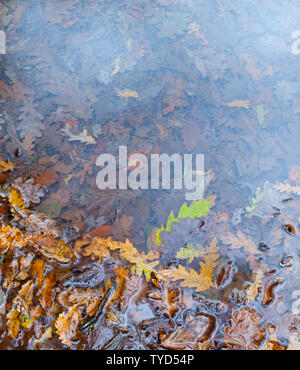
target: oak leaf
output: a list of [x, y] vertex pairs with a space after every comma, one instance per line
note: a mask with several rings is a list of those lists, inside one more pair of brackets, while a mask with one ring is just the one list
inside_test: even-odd
[[252, 270], [256, 270], [257, 268], [258, 262], [255, 256], [255, 255], [259, 255], [263, 253], [258, 249], [256, 245], [252, 239], [248, 239], [241, 231], [238, 231], [237, 236], [230, 232], [227, 232], [221, 236], [221, 239], [224, 244], [230, 244], [232, 249], [241, 249], [243, 248], [247, 255], [246, 261], [249, 262], [250, 266]]
[[7, 226], [0, 228], [0, 252], [3, 252], [9, 249], [11, 250], [15, 248], [16, 246], [20, 247], [24, 247], [25, 246], [29, 243], [32, 238], [32, 236], [23, 233], [20, 229], [7, 225]]
[[265, 329], [258, 327], [261, 320], [260, 315], [254, 310], [246, 307], [234, 313], [231, 319], [231, 326], [225, 327], [225, 335], [224, 340], [230, 349], [242, 349], [247, 350], [256, 349], [265, 337]]
[[5, 161], [0, 161], [0, 173], [3, 172], [4, 172], [8, 171], [14, 168], [14, 164], [10, 161], [4, 162]]
[[12, 206], [20, 208], [25, 208], [23, 198], [19, 190], [14, 188], [11, 188], [10, 190], [9, 197], [9, 201]]
[[101, 262], [103, 258], [110, 257], [110, 252], [107, 243], [103, 243], [103, 239], [99, 237], [94, 237], [94, 238], [89, 234], [85, 234], [82, 240], [77, 240], [75, 243], [75, 250], [80, 254], [83, 256], [91, 256], [93, 260], [94, 259], [99, 259], [100, 263]]
[[176, 222], [180, 219], [190, 218], [193, 219], [202, 217], [206, 215], [215, 204], [215, 196], [210, 196], [206, 199], [201, 199], [198, 201], [193, 201], [189, 207], [185, 202], [180, 209], [177, 217], [175, 217], [173, 210], [169, 215], [166, 226], [161, 225], [161, 228], [156, 230], [155, 241], [156, 246], [161, 244], [162, 242], [160, 235], [161, 232], [164, 231], [170, 232], [172, 223]]
[[47, 258], [56, 260], [58, 262], [65, 264], [71, 261], [74, 257], [74, 253], [72, 249], [62, 240], [57, 240], [51, 236], [46, 236], [40, 235], [34, 239], [35, 245], [40, 253]]
[[49, 186], [57, 182], [59, 178], [56, 171], [51, 168], [47, 168], [36, 178], [35, 182], [42, 186]]
[[45, 311], [50, 308], [54, 294], [54, 288], [56, 284], [56, 280], [54, 274], [51, 272], [45, 279], [43, 286], [39, 289], [39, 292], [41, 296], [38, 299], [42, 307]]
[[162, 275], [167, 279], [173, 281], [182, 280], [179, 284], [183, 287], [195, 288], [197, 292], [207, 290], [214, 286], [213, 281], [213, 274], [214, 270], [218, 264], [217, 260], [219, 257], [218, 251], [217, 240], [214, 238], [210, 245], [208, 249], [209, 253], [203, 256], [204, 263], [200, 261], [200, 273], [197, 273], [192, 267], [188, 272], [184, 266], [180, 265], [176, 268], [172, 268], [168, 270], [163, 270]]
[[275, 189], [280, 191], [281, 192], [293, 193], [299, 195], [300, 195], [300, 186], [293, 186], [287, 183], [278, 183], [280, 184], [275, 184], [274, 187]]
[[69, 288], [58, 295], [57, 299], [60, 304], [65, 308], [69, 308], [73, 306], [77, 306], [81, 312], [84, 307], [86, 314], [90, 316], [95, 314], [96, 311], [103, 296], [103, 292], [101, 288], [97, 291], [90, 288], [85, 289], [79, 288]]
[[55, 326], [56, 327], [58, 336], [62, 343], [68, 346], [72, 346], [72, 341], [76, 335], [78, 326], [82, 318], [81, 312], [76, 304], [68, 309], [68, 312], [65, 312], [61, 313], [56, 321]]

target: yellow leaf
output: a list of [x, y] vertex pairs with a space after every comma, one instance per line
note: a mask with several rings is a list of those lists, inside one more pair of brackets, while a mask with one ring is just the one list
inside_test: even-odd
[[18, 189], [12, 188], [10, 189], [9, 198], [9, 202], [14, 206], [20, 208], [25, 208], [23, 198], [21, 194]]
[[119, 250], [120, 256], [122, 259], [128, 262], [133, 265], [131, 271], [131, 272], [136, 274], [140, 276], [144, 273], [147, 281], [149, 281], [152, 273], [153, 273], [159, 278], [158, 274], [154, 269], [159, 263], [158, 259], [160, 255], [159, 252], [150, 251], [148, 254], [138, 252], [136, 248], [130, 243], [128, 239], [124, 243], [116, 241], [112, 241], [110, 237], [106, 239], [102, 239], [102, 243], [111, 250]]
[[3, 172], [4, 172], [8, 171], [14, 168], [14, 164], [10, 161], [4, 162], [5, 161], [0, 161], [0, 173]]
[[64, 264], [70, 262], [74, 257], [74, 253], [72, 249], [62, 240], [57, 240], [51, 236], [46, 236], [40, 235], [34, 239], [35, 245], [41, 254], [47, 258], [52, 259]]
[[135, 91], [129, 89], [121, 90], [118, 88], [114, 89], [116, 90], [118, 96], [126, 99], [131, 98], [138, 98], [138, 93]]
[[109, 248], [107, 245], [107, 243], [103, 242], [104, 239], [97, 237], [92, 238], [92, 236], [88, 234], [85, 234], [82, 240], [79, 240], [75, 242], [75, 248], [77, 252], [84, 256], [91, 256], [93, 260], [94, 259], [98, 258], [100, 262], [101, 262], [103, 258], [108, 257], [110, 257], [110, 253]]
[[17, 338], [19, 330], [20, 325], [19, 316], [19, 312], [16, 310], [11, 310], [7, 315], [7, 323], [9, 331], [9, 336], [12, 338]]

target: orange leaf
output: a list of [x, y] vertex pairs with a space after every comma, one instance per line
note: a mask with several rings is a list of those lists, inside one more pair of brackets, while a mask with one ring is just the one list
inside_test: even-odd
[[72, 341], [76, 335], [77, 331], [77, 328], [82, 317], [81, 313], [76, 305], [75, 305], [71, 307], [70, 307], [67, 313], [63, 312], [64, 313], [60, 314], [55, 324], [59, 338], [62, 342], [62, 343], [71, 347]]

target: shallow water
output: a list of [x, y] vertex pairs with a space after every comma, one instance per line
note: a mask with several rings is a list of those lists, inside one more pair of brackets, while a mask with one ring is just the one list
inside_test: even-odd
[[[253, 306], [263, 316], [262, 325], [274, 324], [282, 344], [286, 345], [291, 334], [289, 329], [298, 318], [292, 311], [292, 304], [297, 296], [299, 269], [299, 193], [300, 178], [299, 75], [300, 59], [291, 34], [299, 28], [300, 1], [249, 1], [244, 4], [238, 1], [218, 1], [164, 0], [131, 2], [87, 0], [45, 1], [14, 1], [0, 1], [0, 28], [6, 32], [6, 55], [0, 55], [1, 137], [1, 160], [10, 159], [19, 168], [12, 176], [26, 178], [40, 176], [40, 183], [48, 188], [46, 197], [34, 208], [52, 218], [65, 228], [65, 239], [71, 242], [87, 233], [123, 241], [127, 238], [140, 250], [152, 249], [151, 230], [166, 224], [170, 211], [177, 215], [185, 199], [185, 190], [99, 190], [96, 185], [96, 159], [100, 154], [109, 153], [117, 157], [119, 146], [127, 146], [129, 154], [140, 153], [149, 157], [154, 153], [204, 154], [206, 177], [204, 197], [215, 196], [215, 205], [200, 228], [199, 220], [183, 220], [161, 235], [164, 243], [163, 262], [166, 266], [175, 259], [177, 251], [189, 244], [209, 244], [215, 236], [219, 241], [222, 261], [219, 265], [219, 290], [206, 292], [206, 298], [228, 302], [234, 288], [240, 289], [245, 282], [254, 280], [250, 273], [262, 270], [259, 264], [245, 260], [249, 254], [244, 245], [229, 248], [224, 239], [225, 233], [243, 233], [261, 251], [254, 256], [269, 269], [262, 288], [262, 302], [253, 302]], [[140, 317], [145, 320], [151, 319], [149, 308], [141, 304]], [[222, 286], [222, 265], [227, 273], [235, 276]], [[279, 183], [293, 186], [289, 191], [279, 190]], [[229, 321], [225, 314], [221, 322]]]

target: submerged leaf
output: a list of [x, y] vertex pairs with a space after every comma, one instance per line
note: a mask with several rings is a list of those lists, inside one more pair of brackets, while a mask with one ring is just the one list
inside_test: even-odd
[[162, 225], [160, 229], [157, 229], [156, 234], [155, 241], [156, 245], [160, 245], [162, 242], [160, 236], [160, 232], [165, 231], [170, 232], [172, 223], [176, 222], [180, 219], [190, 218], [192, 219], [199, 218], [205, 216], [214, 205], [215, 197], [211, 196], [206, 199], [201, 199], [198, 201], [193, 201], [190, 206], [187, 206], [187, 203], [184, 203], [179, 211], [178, 215], [176, 218], [172, 210], [167, 221], [166, 228]]
[[197, 292], [207, 290], [214, 286], [213, 281], [213, 274], [214, 270], [218, 264], [217, 260], [219, 257], [218, 251], [217, 240], [214, 238], [210, 245], [208, 249], [208, 253], [203, 256], [204, 263], [200, 261], [200, 273], [197, 273], [192, 267], [188, 272], [184, 266], [180, 265], [176, 268], [172, 268], [168, 270], [163, 270], [162, 275], [167, 279], [173, 281], [182, 280], [179, 284], [183, 287], [195, 288]]

